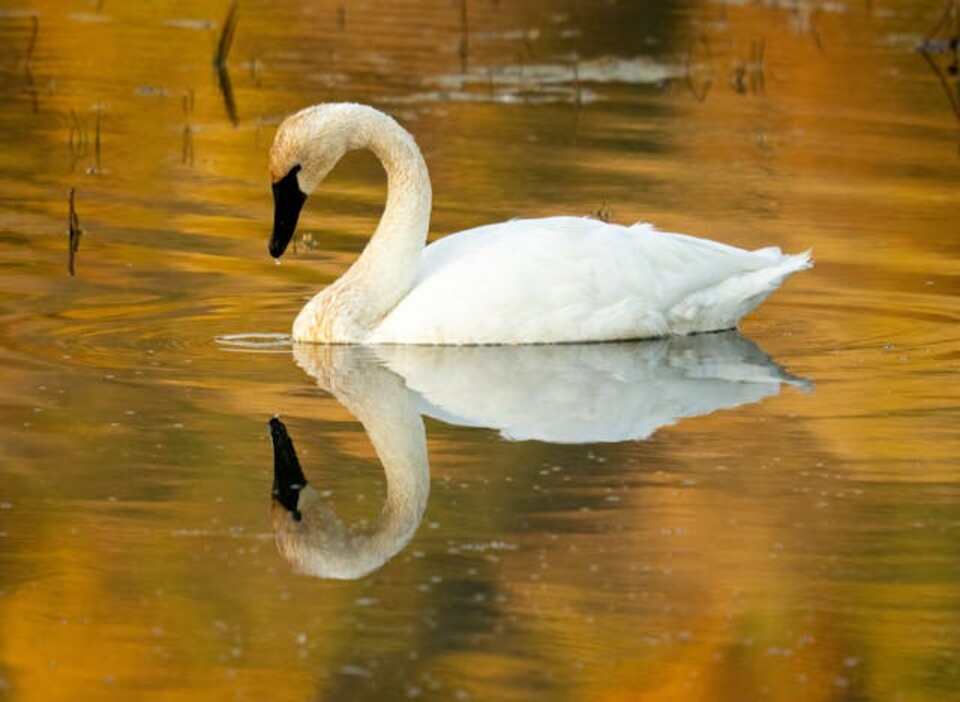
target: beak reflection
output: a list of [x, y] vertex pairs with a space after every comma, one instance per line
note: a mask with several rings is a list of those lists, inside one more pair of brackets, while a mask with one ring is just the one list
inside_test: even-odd
[[288, 433], [285, 426], [279, 418], [275, 417], [268, 422], [274, 451], [274, 478], [272, 490], [273, 499], [285, 508], [291, 514], [295, 521], [300, 521], [301, 515], [298, 506], [301, 491], [307, 483], [294, 448], [293, 442]]

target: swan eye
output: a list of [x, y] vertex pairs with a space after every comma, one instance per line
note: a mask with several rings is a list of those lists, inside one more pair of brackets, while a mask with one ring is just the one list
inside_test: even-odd
[[275, 258], [279, 258], [283, 254], [295, 231], [300, 212], [307, 196], [301, 191], [297, 177], [298, 172], [303, 168], [298, 163], [282, 178], [272, 185], [274, 204], [274, 224], [268, 252]]

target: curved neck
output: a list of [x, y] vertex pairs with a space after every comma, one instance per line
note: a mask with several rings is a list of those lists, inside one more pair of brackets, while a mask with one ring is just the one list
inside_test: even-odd
[[338, 282], [339, 287], [350, 286], [354, 294], [361, 295], [364, 303], [356, 308], [367, 318], [356, 321], [374, 326], [410, 291], [418, 272], [420, 255], [427, 238], [432, 202], [432, 192], [427, 166], [413, 137], [388, 115], [364, 106], [356, 106], [351, 117], [351, 130], [347, 139], [348, 150], [368, 148], [379, 158], [387, 175], [387, 196], [385, 208], [375, 232], [359, 258]]
[[415, 399], [397, 375], [379, 365], [374, 357], [358, 347], [298, 345], [293, 348], [297, 363], [361, 422], [384, 469], [387, 485], [385, 505], [372, 528], [359, 532], [345, 528], [330, 508], [315, 511], [304, 501], [302, 523], [285, 516], [280, 520], [277, 540], [282, 552], [303, 572], [321, 577], [356, 578], [377, 569], [404, 547], [414, 535], [424, 514], [430, 490], [429, 465], [423, 422], [415, 406]]

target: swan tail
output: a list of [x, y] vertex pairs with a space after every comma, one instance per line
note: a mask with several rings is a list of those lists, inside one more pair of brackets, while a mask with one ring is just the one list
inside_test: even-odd
[[785, 276], [795, 272], [811, 268], [815, 265], [812, 256], [812, 250], [809, 249], [798, 254], [788, 255], [782, 255], [780, 264], [785, 270]]
[[782, 250], [776, 246], [771, 246], [755, 250], [752, 253], [778, 262], [783, 256]]
[[[813, 267], [811, 250], [798, 254], [777, 256], [772, 265], [733, 276], [718, 284], [689, 295], [668, 311], [667, 318], [671, 332], [675, 334], [687, 334], [736, 328], [741, 318], [758, 306], [792, 274]], [[773, 259], [773, 247], [754, 252]]]

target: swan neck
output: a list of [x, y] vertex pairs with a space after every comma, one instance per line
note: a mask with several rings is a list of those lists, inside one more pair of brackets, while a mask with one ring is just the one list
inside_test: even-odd
[[364, 113], [365, 119], [356, 120], [356, 132], [350, 144], [353, 148], [369, 148], [379, 159], [387, 175], [387, 196], [384, 211], [374, 234], [361, 255], [346, 274], [344, 283], [359, 289], [372, 326], [379, 322], [411, 289], [418, 273], [420, 256], [427, 238], [432, 202], [432, 192], [427, 166], [413, 137], [389, 116], [372, 110]]

